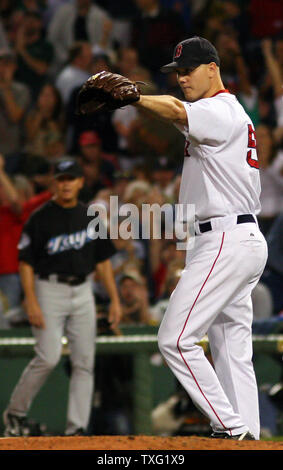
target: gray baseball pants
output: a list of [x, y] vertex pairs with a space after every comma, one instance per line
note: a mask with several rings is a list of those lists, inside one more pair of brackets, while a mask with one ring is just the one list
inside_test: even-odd
[[12, 394], [8, 407], [8, 411], [19, 416], [25, 416], [29, 409], [34, 398], [60, 359], [62, 346], [61, 340], [63, 335], [67, 335], [72, 368], [70, 382], [66, 429], [66, 434], [70, 434], [79, 428], [87, 429], [90, 414], [94, 382], [93, 378], [95, 347], [96, 326], [95, 303], [90, 282], [86, 282], [78, 286], [70, 286], [66, 284], [53, 282], [46, 280], [35, 280], [36, 295], [44, 315], [46, 327], [43, 329], [32, 327], [33, 334], [36, 340], [35, 351], [36, 355], [27, 366], [23, 372]]

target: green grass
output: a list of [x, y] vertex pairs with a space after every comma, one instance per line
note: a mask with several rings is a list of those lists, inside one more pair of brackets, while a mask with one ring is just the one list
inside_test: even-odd
[[283, 441], [283, 436], [274, 436], [270, 438], [268, 438], [260, 439], [263, 441], [269, 441], [278, 442]]

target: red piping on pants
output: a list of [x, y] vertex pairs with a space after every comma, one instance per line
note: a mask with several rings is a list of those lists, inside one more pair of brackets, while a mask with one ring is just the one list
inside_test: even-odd
[[181, 333], [178, 339], [177, 343], [177, 347], [180, 354], [185, 364], [193, 378], [200, 392], [207, 402], [213, 412], [221, 424], [223, 428], [227, 430], [220, 418], [209, 401], [204, 394], [197, 380], [188, 364], [185, 359], [181, 351], [180, 346], [179, 344], [183, 333], [185, 329], [191, 313], [204, 287], [210, 276], [219, 257], [222, 250], [223, 244], [224, 242], [225, 232], [223, 232], [221, 243], [219, 251], [209, 272], [191, 308], [187, 317]]

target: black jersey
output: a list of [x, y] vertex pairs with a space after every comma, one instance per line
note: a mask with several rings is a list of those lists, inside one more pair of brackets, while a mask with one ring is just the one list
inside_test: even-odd
[[94, 240], [88, 237], [87, 228], [91, 220], [87, 213], [87, 206], [80, 202], [74, 208], [64, 208], [51, 200], [33, 213], [25, 225], [22, 234], [19, 244], [19, 260], [24, 261], [32, 266], [35, 273], [41, 275], [60, 274], [76, 276], [85, 276], [94, 271], [96, 264], [105, 260], [112, 256], [117, 251], [111, 241], [112, 240], [98, 238]]

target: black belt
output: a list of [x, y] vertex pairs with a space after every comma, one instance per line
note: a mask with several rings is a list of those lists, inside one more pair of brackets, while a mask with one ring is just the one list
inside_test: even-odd
[[[245, 214], [241, 215], [238, 215], [237, 218], [237, 224], [248, 223], [255, 223], [255, 218], [250, 214]], [[201, 233], [204, 233], [212, 230], [212, 227], [211, 222], [207, 222], [203, 223], [199, 223], [199, 229]]]
[[75, 276], [67, 275], [55, 274], [51, 274], [49, 275], [39, 275], [39, 279], [53, 281], [67, 284], [71, 286], [76, 286], [81, 284], [86, 281], [86, 276]]

